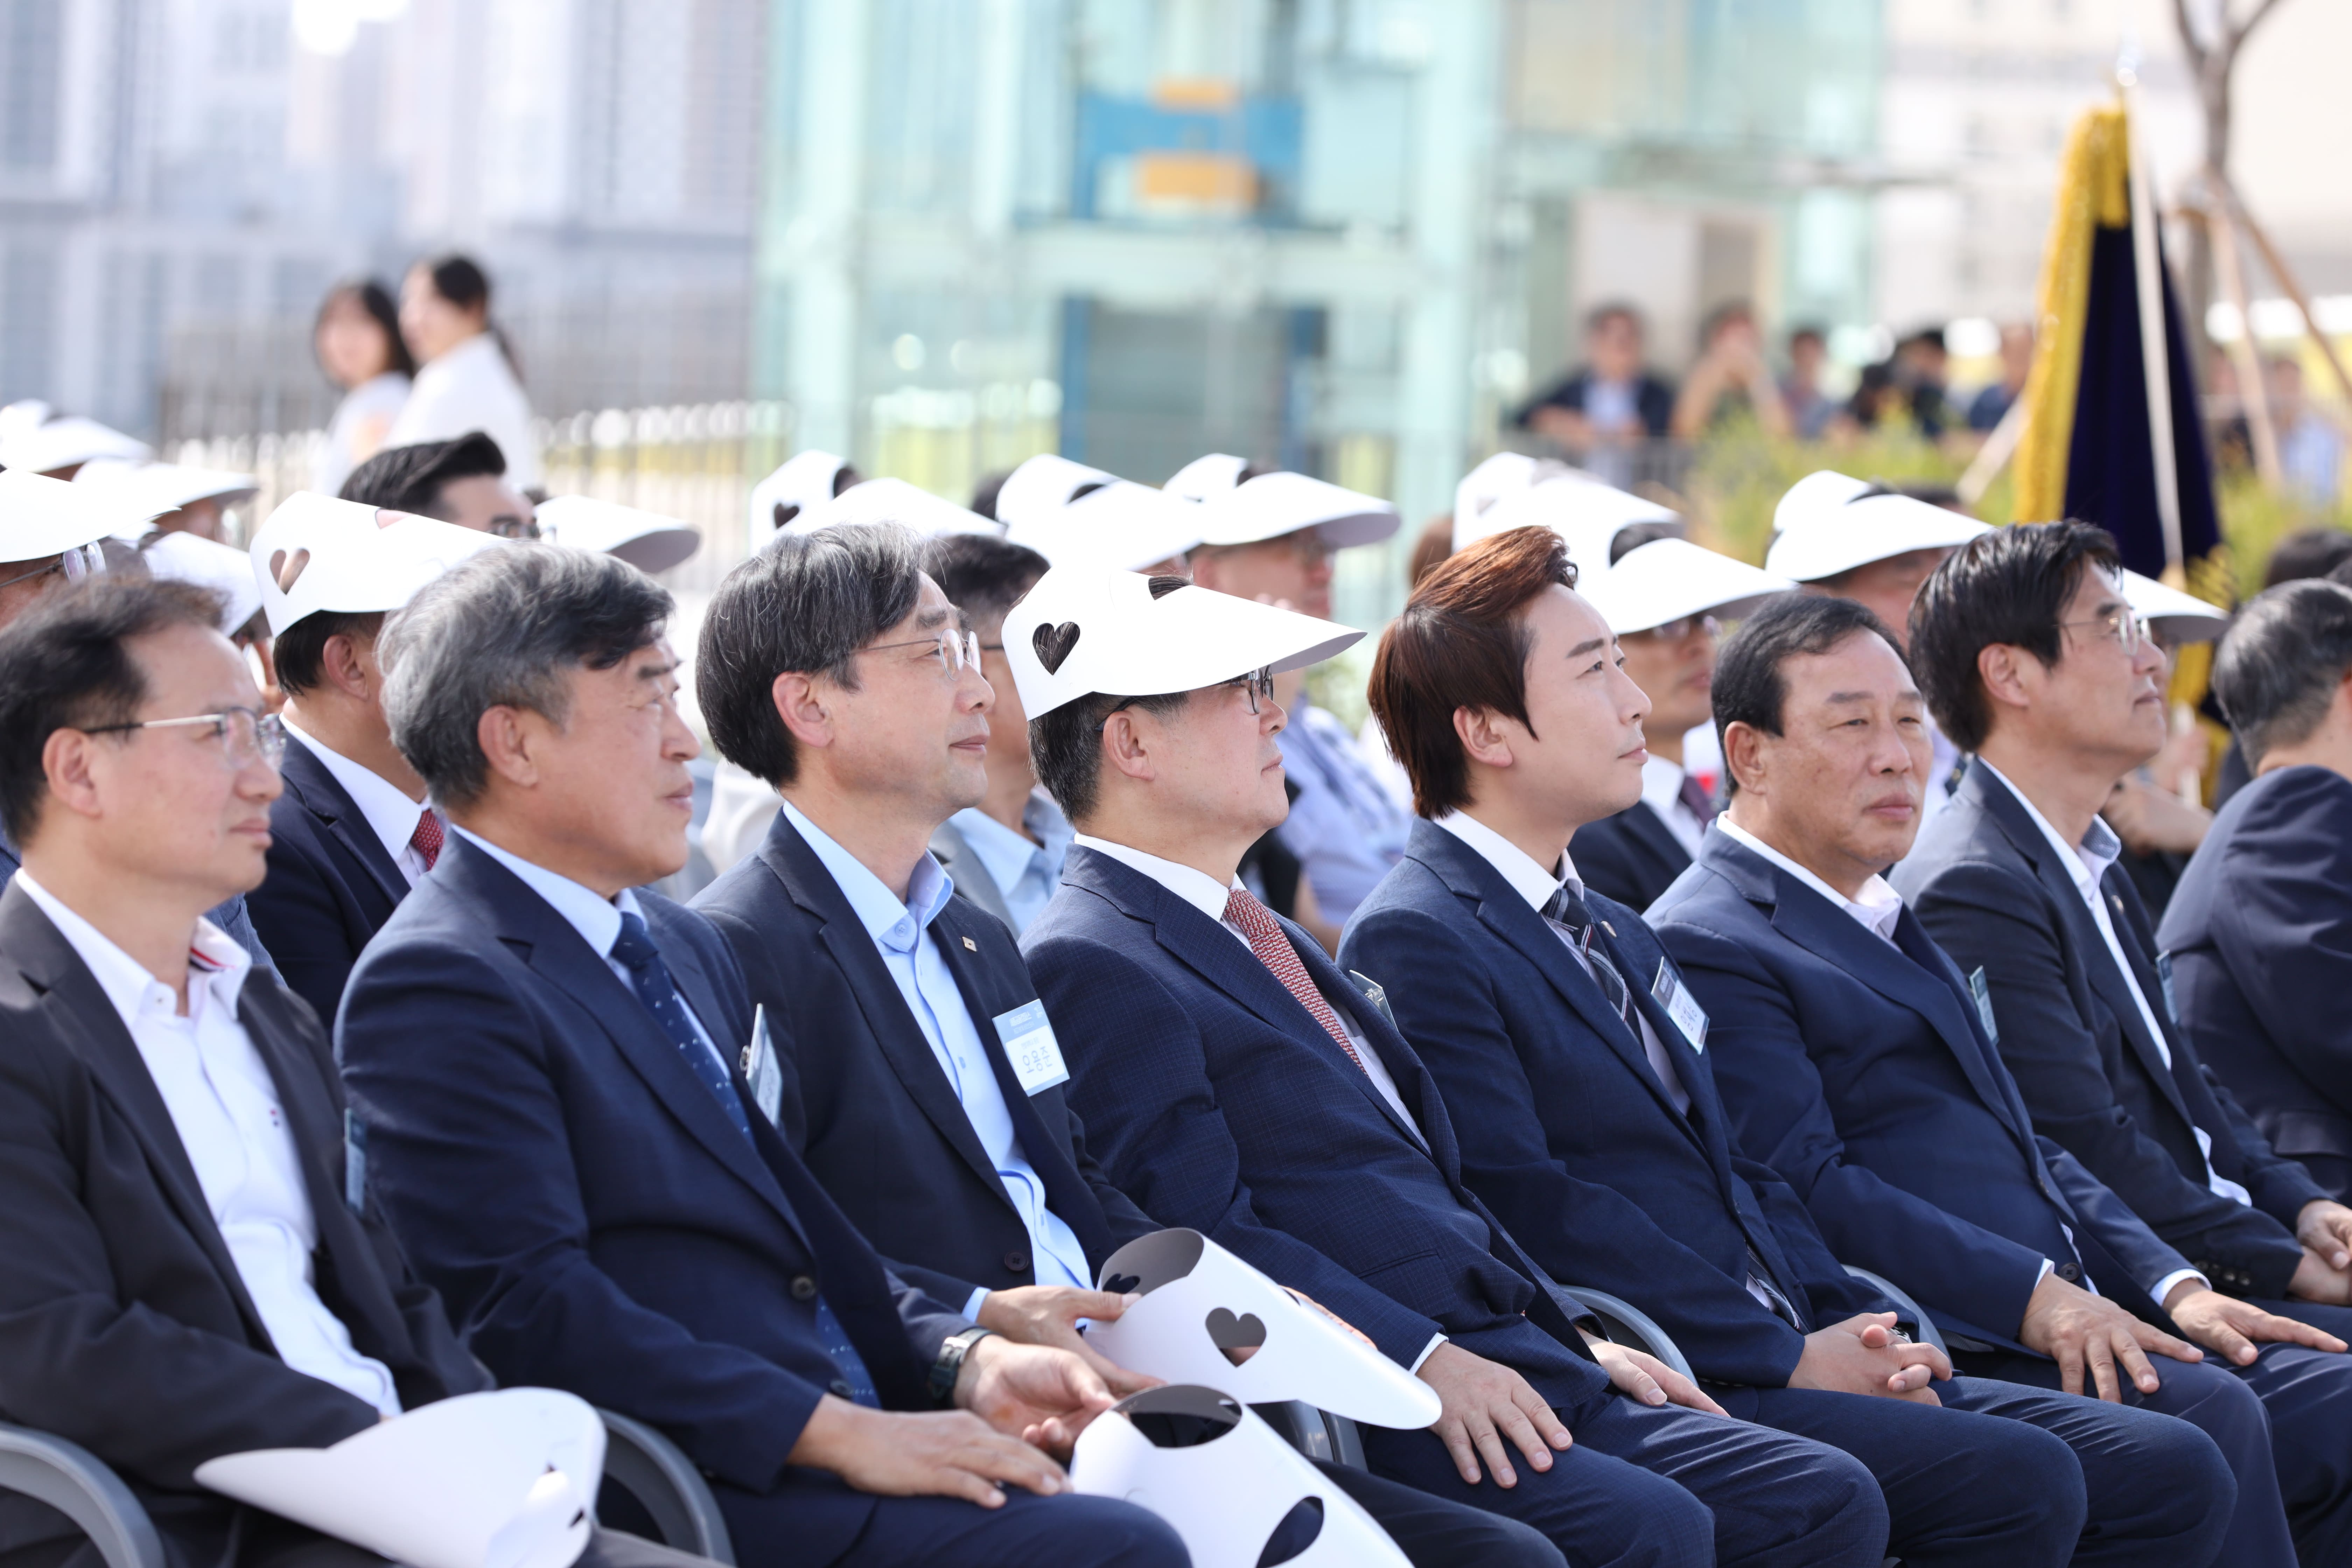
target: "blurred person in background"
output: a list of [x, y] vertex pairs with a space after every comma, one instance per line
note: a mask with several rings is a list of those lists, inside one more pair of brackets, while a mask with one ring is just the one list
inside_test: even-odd
[[1793, 426], [1764, 358], [1761, 337], [1751, 305], [1741, 300], [1717, 306], [1708, 316], [1701, 335], [1701, 353], [1685, 379], [1673, 407], [1670, 428], [1675, 437], [1692, 441], [1719, 427], [1746, 409], [1768, 436], [1787, 436]]
[[362, 464], [344, 481], [339, 499], [426, 517], [510, 539], [539, 538], [535, 507], [509, 479], [507, 461], [499, 446], [482, 431], [474, 429], [455, 439], [392, 446]]
[[320, 307], [313, 331], [314, 354], [323, 373], [344, 392], [328, 427], [326, 450], [313, 474], [310, 487], [324, 494], [336, 494], [353, 469], [381, 450], [408, 399], [416, 363], [401, 332], [398, 309], [389, 290], [373, 278], [341, 282], [330, 291]]
[[513, 485], [526, 493], [541, 491], [542, 479], [531, 412], [503, 332], [490, 321], [490, 282], [476, 262], [459, 254], [417, 263], [404, 279], [399, 312], [400, 330], [420, 366], [409, 399], [383, 439], [386, 447], [451, 439], [476, 431], [486, 432], [505, 454]]
[[1790, 370], [1780, 384], [1780, 394], [1796, 437], [1808, 441], [1821, 439], [1840, 406], [1822, 387], [1821, 377], [1827, 362], [1826, 336], [1820, 327], [1806, 325], [1790, 331], [1786, 343]]
[[[2263, 585], [2266, 591], [2289, 582], [2326, 577], [2352, 586], [2352, 532], [2330, 525], [2303, 529], [2286, 535], [2275, 543], [2265, 567]], [[2242, 744], [2234, 731], [2216, 773], [2212, 805], [2218, 812], [2253, 777]], [[2209, 694], [2206, 711], [2218, 721], [2228, 722], [2213, 695]]]
[[1584, 363], [1523, 408], [1514, 419], [1517, 427], [1548, 438], [1579, 458], [1598, 477], [1622, 487], [1633, 476], [1631, 447], [1668, 436], [1676, 399], [1672, 384], [1645, 367], [1644, 329], [1639, 312], [1629, 303], [1611, 302], [1596, 307], [1585, 320]]
[[2264, 372], [2272, 415], [2276, 426], [2280, 462], [2288, 489], [2311, 505], [2333, 510], [2341, 500], [2345, 435], [2336, 423], [2306, 400], [2303, 368], [2297, 361], [2283, 356], [2270, 360]]
[[1967, 422], [1969, 429], [1989, 434], [1996, 426], [2022, 393], [2032, 366], [2034, 342], [2033, 328], [2027, 322], [2011, 322], [2000, 328], [1999, 352], [2000, 365], [2000, 378], [1978, 392], [1968, 407]]

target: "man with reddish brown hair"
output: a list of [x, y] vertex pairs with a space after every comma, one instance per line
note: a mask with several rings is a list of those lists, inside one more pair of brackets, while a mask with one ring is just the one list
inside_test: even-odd
[[1412, 775], [1419, 815], [1405, 856], [1349, 922], [1339, 962], [1385, 989], [1399, 1028], [1429, 1069], [1455, 1123], [1479, 1130], [1463, 1147], [1463, 1179], [1551, 1276], [1625, 1298], [1663, 1324], [1715, 1400], [1733, 1415], [1845, 1450], [1877, 1479], [1890, 1517], [1889, 1552], [1914, 1564], [2207, 1562], [2219, 1528], [2197, 1529], [2200, 1484], [2227, 1482], [2210, 1443], [2168, 1418], [1998, 1381], [1956, 1378], [1941, 1349], [1910, 1341], [1916, 1315], [1844, 1270], [1789, 1184], [1736, 1150], [1706, 1052], [1708, 1021], [1639, 913], [1584, 888], [1567, 847], [1574, 832], [1640, 796], [1648, 700], [1627, 676], [1608, 623], [1580, 594], [1563, 542], [1549, 530], [1523, 527], [1486, 539], [1431, 573], [1382, 637], [1370, 698]]

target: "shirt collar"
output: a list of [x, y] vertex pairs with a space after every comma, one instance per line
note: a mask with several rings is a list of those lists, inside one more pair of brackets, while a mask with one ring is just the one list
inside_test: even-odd
[[285, 726], [320, 763], [350, 797], [394, 862], [410, 845], [425, 807], [371, 769], [339, 753], [289, 721]]
[[1244, 886], [1237, 877], [1229, 888], [1220, 887], [1212, 877], [1193, 868], [1156, 857], [1138, 849], [1076, 832], [1072, 838], [1073, 847], [1082, 846], [1117, 860], [1157, 882], [1212, 919], [1223, 923], [1231, 890]]
[[813, 822], [788, 798], [781, 805], [791, 824], [824, 864], [872, 941], [901, 952], [909, 951], [953, 894], [953, 881], [931, 855], [921, 855], [912, 870], [908, 899], [900, 900], [875, 873]]
[[608, 958], [621, 932], [624, 915], [643, 914], [632, 890], [625, 889], [609, 900], [585, 886], [518, 856], [453, 823], [450, 829], [511, 871], [568, 922], [600, 957]]
[[1642, 798], [1662, 816], [1681, 804], [1681, 790], [1686, 772], [1681, 765], [1653, 754], [1643, 763], [1642, 773]]
[[976, 806], [959, 810], [950, 820], [1000, 889], [1014, 886], [1033, 867], [1042, 864], [1048, 888], [1056, 880], [1075, 830], [1042, 789], [1033, 791], [1024, 806], [1023, 819], [1027, 834], [1013, 831]]
[[1559, 871], [1548, 870], [1499, 833], [1465, 812], [1453, 811], [1433, 820], [1433, 826], [1455, 837], [1491, 865], [1530, 906], [1540, 912], [1563, 886], [1570, 886], [1581, 897], [1583, 886], [1565, 848], [1559, 858]]
[[[176, 1000], [159, 980], [97, 928], [40, 885], [29, 871], [19, 869], [15, 878], [75, 950], [128, 1028], [133, 1028], [142, 1014], [157, 1011], [168, 1016], [176, 1014]], [[243, 983], [252, 968], [250, 954], [205, 919], [196, 920], [190, 949], [189, 1019], [199, 1019], [206, 994], [234, 1017]]]
[[1976, 760], [2019, 801], [2050, 845], [2057, 850], [2071, 879], [2088, 903], [2097, 904], [2101, 880], [2121, 854], [2120, 840], [2104, 820], [2095, 816], [2080, 844], [2069, 845], [2030, 798], [1991, 763], [1980, 756]]
[[1872, 875], [1853, 899], [1847, 898], [1818, 875], [1734, 822], [1727, 813], [1716, 818], [1712, 826], [1796, 878], [1875, 934], [1891, 942], [1903, 908], [1901, 897], [1881, 875]]

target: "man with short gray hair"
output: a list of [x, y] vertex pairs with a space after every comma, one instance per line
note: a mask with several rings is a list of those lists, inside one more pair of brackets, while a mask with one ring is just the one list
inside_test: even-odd
[[1131, 1504], [1076, 1495], [1044, 1447], [1062, 1450], [1113, 1395], [1079, 1356], [993, 1336], [894, 1277], [775, 1130], [775, 1055], [727, 946], [705, 921], [643, 888], [684, 865], [697, 742], [677, 708], [668, 594], [633, 567], [606, 555], [527, 542], [477, 556], [432, 584], [385, 627], [386, 711], [394, 739], [450, 821], [452, 841], [354, 968], [338, 1019], [338, 1044], [374, 1185], [422, 1273], [440, 1284], [473, 1352], [511, 1379], [562, 1388], [663, 1429], [709, 1478], [745, 1562], [803, 1561], [872, 1568], [913, 1562], [1174, 1568], [1186, 1559], [1173, 1531]]
[[2280, 1152], [2295, 1158], [2335, 1199], [2352, 1199], [2352, 1035], [2342, 1003], [2352, 984], [2352, 591], [2329, 580], [2286, 582], [2259, 595], [2232, 625], [2217, 655], [2212, 688], [2256, 776], [2224, 804], [2184, 877], [2158, 931], [2182, 1026]]

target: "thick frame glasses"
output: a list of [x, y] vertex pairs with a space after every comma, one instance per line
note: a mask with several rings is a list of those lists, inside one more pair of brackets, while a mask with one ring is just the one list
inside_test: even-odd
[[2119, 643], [2126, 657], [2135, 656], [2153, 639], [2152, 628], [2147, 617], [2126, 608], [2086, 619], [2059, 623], [2062, 627], [2098, 627], [2105, 637]]
[[959, 676], [966, 667], [978, 668], [981, 647], [975, 632], [945, 631], [933, 637], [882, 645], [873, 645], [856, 651], [863, 653], [887, 651], [931, 645], [943, 672], [951, 678]]
[[58, 559], [27, 573], [0, 581], [0, 588], [39, 578], [54, 573], [61, 574], [68, 583], [79, 583], [107, 571], [102, 548], [95, 542], [63, 551]]
[[215, 713], [90, 727], [82, 732], [95, 734], [210, 725], [210, 740], [226, 742], [221, 752], [225, 763], [232, 766], [241, 765], [247, 757], [256, 757], [276, 769], [287, 746], [287, 731], [279, 717], [244, 707], [235, 707]]
[[1711, 639], [1720, 635], [1720, 624], [1713, 615], [1698, 615], [1680, 617], [1632, 635], [1644, 637], [1666, 643], [1679, 642], [1688, 637], [1695, 631], [1703, 631]]

